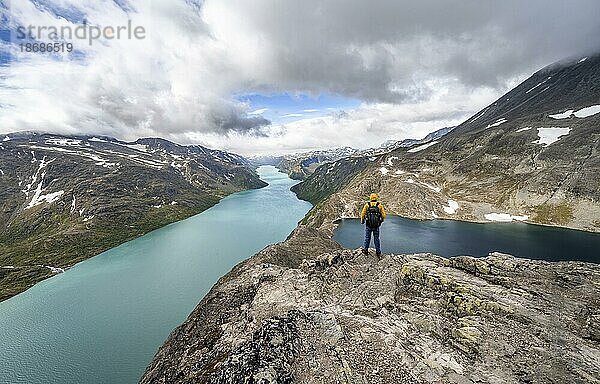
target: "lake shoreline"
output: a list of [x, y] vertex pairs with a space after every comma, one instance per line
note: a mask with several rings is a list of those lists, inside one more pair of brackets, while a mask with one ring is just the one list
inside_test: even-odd
[[[600, 259], [596, 254], [595, 249], [600, 248], [600, 236], [596, 233], [550, 226], [538, 226], [523, 222], [496, 222], [482, 223], [454, 220], [437, 219], [433, 220], [415, 220], [391, 214], [381, 228], [382, 247], [384, 253], [406, 254], [429, 252], [446, 257], [463, 256], [484, 257], [495, 251], [533, 260], [558, 261], [579, 261], [600, 264]], [[337, 221], [331, 238], [343, 246], [352, 249], [361, 246], [364, 233], [364, 227], [357, 218], [345, 218]], [[409, 236], [399, 242], [399, 236]], [[418, 236], [418, 241], [411, 236]]]
[[[128, 242], [135, 240], [148, 234], [198, 215], [212, 208], [226, 198], [234, 194], [241, 192], [266, 188], [268, 184], [256, 188], [252, 188], [235, 191], [217, 196], [217, 200], [211, 200], [205, 204], [195, 207], [185, 207], [178, 210], [173, 221], [170, 212], [165, 214], [160, 224], [156, 226], [152, 226], [148, 231], [142, 232], [132, 231], [132, 235], [127, 235], [113, 243], [108, 240], [108, 244], [93, 254], [85, 257], [72, 264], [59, 265], [55, 267], [64, 271], [57, 273], [53, 271], [48, 272], [44, 277], [37, 279], [33, 284], [29, 285], [24, 289], [19, 289], [16, 293], [8, 295], [0, 295], [0, 303], [27, 291], [45, 280], [50, 279], [70, 269], [83, 262], [99, 255], [109, 250], [120, 246]], [[38, 265], [16, 265], [12, 264], [11, 272], [18, 272], [21, 270], [28, 270], [32, 268], [46, 268], [46, 266]], [[168, 209], [174, 209], [172, 206]], [[0, 270], [4, 267], [0, 266]]]
[[[600, 234], [600, 227], [597, 231], [583, 229], [578, 227], [567, 226], [552, 224], [548, 224], [533, 222], [525, 220], [499, 221], [492, 221], [486, 220], [486, 221], [458, 218], [454, 219], [445, 217], [431, 218], [414, 217], [402, 215], [388, 213], [387, 217], [398, 217], [418, 221], [424, 221], [424, 222], [438, 220], [464, 222], [478, 224], [502, 224], [521, 223], [536, 226], [565, 229], [588, 233]], [[347, 217], [340, 217], [332, 221], [333, 225], [337, 226], [339, 222], [345, 219], [359, 219], [359, 216], [349, 216]]]
[[[224, 196], [199, 210], [191, 209], [189, 213], [185, 213], [180, 217], [173, 221], [165, 220], [166, 224], [164, 223], [146, 232], [136, 233], [131, 236], [127, 236], [117, 243], [108, 245], [98, 252], [75, 263], [70, 265], [62, 265], [58, 267], [66, 271], [85, 261], [100, 255], [109, 250], [120, 246], [128, 242], [133, 241], [150, 233], [188, 219], [204, 212], [210, 209], [221, 202], [225, 198], [231, 195], [240, 192], [238, 191]], [[50, 279], [60, 274], [52, 272], [46, 276], [37, 280], [35, 283], [22, 290], [20, 290], [15, 294], [8, 296], [0, 295], [0, 303], [27, 291], [45, 280]], [[43, 266], [37, 265], [13, 265], [12, 272], [17, 272], [22, 269], [35, 268], [43, 268]]]

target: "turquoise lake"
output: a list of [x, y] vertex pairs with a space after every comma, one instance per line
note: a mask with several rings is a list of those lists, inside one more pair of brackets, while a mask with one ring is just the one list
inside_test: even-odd
[[269, 165], [258, 168], [260, 178], [269, 183], [268, 187], [232, 194], [203, 213], [152, 232], [78, 264], [63, 273], [39, 283], [27, 291], [0, 304], [0, 383], [50, 384], [55, 383], [136, 383], [157, 350], [172, 330], [182, 322], [217, 280], [235, 265], [270, 244], [284, 240], [311, 207], [310, 203], [298, 200], [289, 189], [296, 182]]

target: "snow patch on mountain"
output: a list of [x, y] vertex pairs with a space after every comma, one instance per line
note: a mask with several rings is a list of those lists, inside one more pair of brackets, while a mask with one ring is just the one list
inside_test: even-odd
[[127, 144], [123, 146], [125, 146], [134, 150], [140, 151], [143, 152], [149, 152], [149, 149], [147, 145], [137, 144]]
[[594, 105], [592, 106], [586, 107], [581, 109], [574, 113], [575, 116], [579, 118], [584, 118], [600, 113], [600, 105]]
[[46, 139], [45, 143], [49, 145], [70, 146], [80, 146], [82, 143], [82, 141], [77, 139], [62, 138], [58, 139], [56, 138]]
[[83, 222], [87, 222], [91, 220], [96, 216], [94, 215], [92, 215], [83, 219]]
[[388, 174], [389, 170], [387, 168], [383, 167], [381, 167], [380, 170], [381, 174], [384, 175]]
[[568, 118], [573, 114], [574, 110], [571, 109], [564, 112], [555, 114], [553, 114], [549, 115], [550, 118], [557, 119], [564, 119]]
[[584, 118], [600, 113], [600, 105], [592, 105], [575, 111], [571, 109], [561, 113], [554, 114], [550, 114], [549, 117], [555, 119], [564, 119], [568, 118], [572, 115], [579, 118]]
[[88, 139], [88, 142], [97, 142], [106, 143], [110, 143], [109, 141], [101, 139], [102, 138], [93, 137]]
[[[46, 155], [40, 161], [38, 168], [35, 173], [32, 177], [31, 181], [25, 188], [22, 192], [28, 197], [32, 191], [32, 187], [38, 180], [38, 176], [40, 179], [39, 183], [35, 190], [35, 194], [36, 193], [41, 194], [42, 188], [42, 184], [46, 173], [43, 171], [49, 163], [50, 164], [57, 159], [53, 159], [49, 161], [46, 161]], [[38, 161], [36, 157], [34, 152], [31, 153], [33, 158], [32, 163], [34, 163]], [[38, 192], [39, 189], [39, 193]]]
[[50, 269], [52, 273], [56, 274], [65, 272], [65, 269], [59, 267], [55, 267], [46, 265], [40, 265], [42, 264], [38, 265], [38, 266]]
[[529, 130], [533, 127], [526, 127], [522, 128], [516, 131], [516, 133], [517, 133], [525, 131]]
[[448, 214], [455, 214], [459, 207], [459, 204], [455, 201], [451, 199], [448, 200], [448, 204], [447, 206], [443, 206], [443, 210]]
[[30, 148], [47, 151], [52, 151], [70, 154], [87, 158], [97, 162], [94, 164], [107, 168], [113, 167], [117, 165], [116, 163], [112, 163], [94, 153], [85, 151], [76, 151], [58, 147], [50, 147], [35, 145], [31, 145]]
[[498, 126], [508, 121], [507, 120], [506, 118], [501, 118], [499, 119], [493, 123], [490, 124], [486, 126], [486, 129], [489, 128]]
[[429, 147], [438, 143], [438, 141], [432, 141], [432, 142], [421, 145], [411, 149], [407, 151], [410, 153], [415, 153], [423, 150]]
[[65, 192], [63, 190], [43, 195], [41, 194], [42, 190], [41, 188], [42, 182], [40, 182], [31, 201], [24, 209], [29, 209], [33, 207], [41, 204], [45, 202], [49, 204], [54, 202], [58, 200]]
[[470, 122], [471, 123], [475, 122], [477, 120], [482, 116], [483, 116], [486, 111], [486, 109], [483, 110], [483, 111], [473, 118]]
[[70, 211], [71, 215], [72, 214], [76, 211], [76, 196], [74, 195], [73, 194], [72, 199]]
[[555, 142], [559, 140], [561, 136], [569, 135], [571, 128], [555, 127], [544, 127], [540, 128], [537, 128], [538, 134], [539, 139], [532, 143], [548, 146]]
[[544, 83], [542, 82], [539, 83], [525, 92], [527, 94], [534, 90], [538, 87]]
[[524, 221], [529, 219], [529, 215], [512, 215], [505, 213], [489, 213], [484, 215], [485, 219], [490, 221], [503, 222], [520, 221]]
[[551, 75], [544, 80], [536, 85], [525, 92], [527, 94], [539, 87], [541, 85], [545, 83], [550, 79], [551, 79]]
[[425, 182], [421, 182], [421, 184], [437, 193], [441, 192], [441, 188], [439, 187], [437, 187]]

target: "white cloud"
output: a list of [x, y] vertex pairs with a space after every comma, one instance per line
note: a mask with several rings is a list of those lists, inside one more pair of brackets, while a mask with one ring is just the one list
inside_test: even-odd
[[365, 103], [353, 110], [339, 112], [331, 111], [328, 115], [316, 117], [306, 117], [292, 122], [275, 125], [267, 128], [267, 137], [255, 137], [250, 140], [245, 136], [235, 133], [226, 137], [213, 134], [203, 134], [180, 138], [181, 142], [198, 140], [207, 146], [220, 147], [242, 154], [264, 153], [285, 153], [317, 149], [350, 146], [357, 148], [377, 147], [387, 139], [423, 138], [430, 132], [443, 127], [456, 125], [465, 120], [476, 111], [486, 106], [494, 94], [494, 89], [484, 88], [470, 94], [462, 93], [459, 85], [439, 84], [436, 92], [428, 102], [417, 102], [401, 105], [386, 103]]
[[[525, 3], [510, 1], [487, 4], [444, 1], [430, 2], [380, 1], [376, 5], [357, 0], [341, 2], [291, 1], [282, 6], [278, 0], [207, 0], [201, 4], [196, 0], [128, 0], [133, 12], [126, 12], [113, 0], [80, 1], [74, 0], [45, 0], [84, 14], [90, 23], [100, 25], [125, 25], [130, 17], [134, 25], [144, 26], [148, 34], [145, 40], [111, 40], [88, 45], [83, 41], [73, 42], [84, 58], [70, 61], [68, 54], [57, 60], [48, 55], [10, 52], [17, 59], [0, 69], [0, 132], [30, 130], [111, 135], [125, 139], [156, 135], [181, 142], [196, 142], [233, 149], [240, 152], [289, 150], [345, 145], [360, 147], [376, 145], [389, 138], [423, 137], [430, 130], [459, 123], [544, 64], [590, 48], [600, 31], [596, 16], [600, 2], [581, 0], [578, 7], [536, 0]], [[269, 126], [262, 113], [235, 99], [233, 95], [247, 92], [270, 94], [282, 92], [316, 95], [323, 92], [364, 101], [357, 109], [319, 117], [288, 114], [283, 117], [306, 117], [289, 123]], [[9, 10], [11, 19], [22, 24], [75, 26], [26, 0], [14, 0]]]
[[297, 117], [301, 117], [304, 115], [300, 113], [291, 113], [289, 114], [285, 114], [280, 117], [284, 118]]
[[[238, 68], [231, 63], [223, 46], [211, 36], [199, 12], [194, 12], [186, 1], [148, 1], [131, 1], [138, 13], [130, 14], [134, 25], [144, 26], [147, 31], [147, 38], [143, 40], [121, 39], [95, 43], [91, 46], [80, 40], [73, 41], [74, 46], [86, 56], [81, 60], [70, 60], [66, 53], [59, 61], [46, 54], [28, 54], [13, 50], [16, 60], [0, 71], [7, 76], [0, 90], [0, 104], [9, 106], [2, 109], [0, 116], [0, 129], [5, 132], [20, 130], [42, 130], [66, 133], [99, 133], [131, 139], [143, 136], [170, 136], [199, 130], [211, 132], [247, 131], [268, 122], [260, 116], [245, 116], [248, 106], [235, 100], [230, 96], [240, 83]], [[86, 14], [90, 23], [101, 25], [126, 25], [129, 15], [111, 1], [101, 1], [85, 4], [71, 0], [64, 0], [62, 5], [79, 9]], [[40, 25], [70, 24], [65, 20], [41, 11], [28, 1], [13, 2], [10, 10], [13, 21], [25, 24]]]
[[261, 108], [263, 109], [259, 109], [249, 112], [248, 111], [248, 115], [258, 115], [262, 114], [268, 110], [268, 108]]

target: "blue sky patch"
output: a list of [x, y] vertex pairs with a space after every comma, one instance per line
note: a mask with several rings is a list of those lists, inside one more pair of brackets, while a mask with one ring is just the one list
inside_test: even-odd
[[127, 13], [131, 12], [135, 12], [135, 10], [129, 2], [130, 1], [124, 0], [113, 0], [114, 3], [125, 12]]
[[335, 111], [353, 109], [359, 106], [361, 101], [356, 99], [346, 98], [329, 94], [321, 94], [315, 97], [304, 94], [277, 93], [269, 95], [257, 94], [247, 94], [236, 96], [237, 100], [248, 103], [250, 107], [249, 112], [250, 115], [261, 115], [270, 120], [276, 124], [314, 117], [323, 116]]
[[33, 0], [29, 0], [41, 11], [50, 13], [58, 17], [63, 18], [71, 23], [78, 24], [82, 24], [86, 17], [85, 13], [75, 8], [65, 8], [58, 5], [51, 1]]

